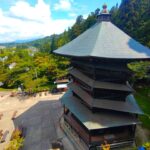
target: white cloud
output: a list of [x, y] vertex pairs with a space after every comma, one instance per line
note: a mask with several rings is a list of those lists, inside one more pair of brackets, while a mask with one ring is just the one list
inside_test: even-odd
[[23, 1], [20, 1], [16, 3], [16, 5], [11, 7], [10, 9], [10, 13], [12, 16], [19, 17], [25, 19], [30, 19], [36, 21], [44, 21], [50, 19], [51, 15], [50, 10], [50, 6], [43, 2], [45, 1], [41, 0], [38, 0], [37, 5], [36, 3], [35, 7], [30, 6], [27, 2]]
[[85, 19], [87, 19], [89, 14], [84, 14], [83, 17]]
[[54, 9], [57, 10], [62, 10], [66, 11], [71, 10], [71, 8], [73, 0], [59, 0], [59, 2], [54, 5]]
[[42, 0], [38, 0], [37, 4], [34, 6], [29, 5], [27, 2], [23, 1], [19, 1], [15, 3], [15, 5], [10, 7], [9, 11], [5, 12], [0, 9], [0, 42], [9, 42], [22, 39], [28, 39], [37, 37], [46, 36], [50, 35], [54, 33], [58, 34], [62, 32], [74, 23], [74, 20], [70, 19], [71, 20], [64, 19], [56, 20], [52, 19], [51, 15], [50, 6], [47, 4]]
[[77, 17], [78, 15], [77, 14], [73, 12], [74, 13], [69, 13], [69, 16], [72, 17]]

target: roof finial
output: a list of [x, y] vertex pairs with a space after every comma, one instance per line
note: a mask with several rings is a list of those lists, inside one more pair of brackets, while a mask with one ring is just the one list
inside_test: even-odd
[[102, 13], [108, 13], [107, 8], [107, 4], [105, 2], [102, 7], [103, 8]]
[[102, 7], [103, 9], [99, 15], [97, 17], [98, 22], [101, 21], [99, 22], [104, 21], [110, 21], [111, 15], [110, 15], [108, 10], [107, 9], [107, 4], [104, 4]]

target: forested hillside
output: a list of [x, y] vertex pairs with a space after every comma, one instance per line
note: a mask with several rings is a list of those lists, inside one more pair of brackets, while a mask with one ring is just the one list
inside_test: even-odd
[[124, 31], [137, 40], [146, 45], [150, 47], [150, 0], [122, 0], [122, 2], [119, 8], [118, 9], [118, 5], [117, 5], [111, 9], [113, 23], [114, 23]]

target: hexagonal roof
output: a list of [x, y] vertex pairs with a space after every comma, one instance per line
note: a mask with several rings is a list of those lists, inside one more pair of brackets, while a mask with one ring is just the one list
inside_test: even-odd
[[150, 59], [150, 50], [149, 48], [144, 46], [129, 36], [109, 21], [100, 21], [102, 22], [97, 22], [96, 24], [86, 31], [79, 36], [78, 37], [67, 44], [61, 47], [54, 51], [55, 54], [74, 57], [95, 57], [104, 58], [125, 59]]

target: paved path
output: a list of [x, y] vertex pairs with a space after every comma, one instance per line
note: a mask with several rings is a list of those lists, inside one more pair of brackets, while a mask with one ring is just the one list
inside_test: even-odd
[[27, 150], [46, 150], [50, 148], [50, 145], [52, 141], [57, 139], [56, 131], [53, 120], [52, 115], [55, 115], [54, 113], [52, 114], [51, 111], [53, 103], [52, 101], [48, 102], [49, 101], [43, 101], [38, 103], [29, 109], [24, 113], [16, 119], [16, 124], [23, 124], [26, 128], [27, 126], [27, 135], [25, 139], [24, 148], [22, 149]]
[[[44, 95], [41, 97], [37, 96], [36, 98], [29, 98], [25, 100], [21, 100], [15, 97], [11, 98], [12, 97], [7, 97], [0, 100], [0, 113], [3, 113], [3, 117], [0, 121], [0, 129], [4, 129], [2, 131], [9, 130], [9, 134], [7, 138], [5, 143], [1, 144], [0, 145], [0, 150], [3, 150], [9, 142], [10, 137], [13, 130], [14, 130], [15, 126], [22, 125], [26, 127], [27, 129], [24, 145], [23, 150], [50, 150], [51, 148], [51, 142], [61, 138], [65, 146], [65, 150], [74, 150], [73, 146], [62, 131], [59, 126], [59, 119], [62, 113], [62, 107], [59, 100], [58, 99], [63, 95], [50, 95], [44, 96]], [[17, 110], [17, 116], [13, 123], [11, 119], [12, 115], [15, 110]]]

